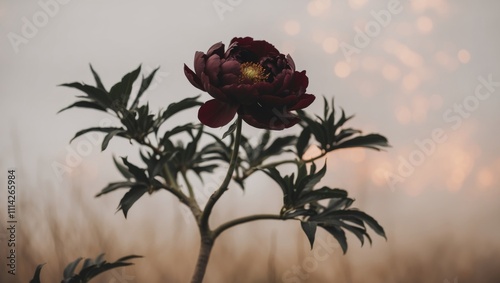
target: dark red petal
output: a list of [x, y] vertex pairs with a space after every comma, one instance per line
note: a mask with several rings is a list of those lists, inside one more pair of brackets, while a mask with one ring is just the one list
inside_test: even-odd
[[214, 54], [216, 54], [220, 56], [221, 57], [223, 57], [225, 45], [221, 42], [219, 42], [210, 47], [210, 48], [207, 52], [207, 56], [211, 56]]
[[261, 95], [259, 101], [266, 106], [275, 107], [283, 107], [289, 105], [294, 105], [296, 104], [298, 100], [297, 96], [293, 95], [290, 95], [282, 97], [275, 95], [263, 95], [262, 97]]
[[255, 54], [259, 58], [270, 56], [275, 56], [280, 54], [278, 50], [271, 44], [266, 41], [260, 40], [254, 40], [250, 37], [243, 38], [233, 38], [231, 41], [231, 45], [235, 45], [241, 48], [249, 51]]
[[311, 94], [305, 94], [301, 95], [298, 102], [289, 109], [290, 111], [302, 109], [309, 106], [315, 100], [315, 96]]
[[199, 51], [195, 53], [194, 61], [194, 65], [195, 73], [199, 76], [204, 69], [205, 69], [205, 64], [206, 56], [203, 52], [199, 52]]
[[221, 88], [221, 91], [230, 97], [230, 99], [240, 104], [246, 104], [244, 105], [255, 104], [257, 101], [259, 96], [259, 92], [253, 85], [249, 84], [233, 84], [231, 85], [227, 85]]
[[266, 109], [256, 105], [252, 106], [241, 106], [238, 113], [243, 120], [248, 124], [254, 127], [263, 129], [276, 130], [281, 130], [285, 128], [288, 128], [298, 123], [300, 120], [298, 117], [285, 110], [276, 108], [270, 109]]
[[205, 68], [205, 72], [209, 77], [212, 84], [218, 85], [219, 82], [218, 77], [220, 70], [221, 61], [219, 56], [217, 55], [212, 55], [207, 59]]
[[238, 76], [242, 73], [240, 71], [241, 67], [241, 63], [235, 60], [228, 60], [221, 64], [221, 72], [224, 74], [230, 73], [235, 75]]
[[306, 75], [306, 71], [298, 72], [296, 72], [298, 71], [294, 72], [292, 82], [290, 86], [290, 89], [300, 92], [305, 92], [306, 89], [308, 85], [308, 78]]
[[287, 62], [288, 64], [293, 71], [295, 71], [295, 64], [291, 56], [289, 54], [286, 56]]
[[238, 106], [232, 105], [213, 99], [206, 102], [200, 107], [198, 114], [198, 118], [203, 124], [213, 128], [221, 127], [229, 123], [234, 117], [237, 111]]
[[203, 84], [199, 77], [190, 69], [184, 63], [184, 71], [185, 75], [191, 84], [197, 88], [203, 91], [205, 91], [205, 89], [203, 86]]
[[202, 73], [200, 77], [201, 79], [202, 84], [205, 89], [205, 91], [209, 93], [214, 98], [224, 102], [230, 103], [231, 101], [225, 93], [224, 93], [218, 88], [212, 85], [208, 77], [205, 73]]
[[222, 75], [221, 81], [220, 79], [222, 85], [226, 85], [235, 84], [239, 83], [240, 79], [240, 77], [231, 73], [230, 73]]

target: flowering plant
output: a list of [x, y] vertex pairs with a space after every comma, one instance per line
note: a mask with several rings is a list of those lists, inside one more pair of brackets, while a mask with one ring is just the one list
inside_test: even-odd
[[[297, 220], [313, 248], [317, 227], [323, 228], [336, 239], [345, 253], [348, 248], [345, 231], [352, 232], [363, 244], [366, 237], [371, 242], [368, 227], [381, 236], [386, 237], [383, 228], [368, 214], [351, 207], [354, 201], [345, 190], [326, 186], [316, 187], [327, 171], [326, 165], [318, 166], [314, 162], [335, 150], [346, 148], [363, 147], [378, 150], [388, 146], [387, 139], [379, 134], [363, 135], [361, 131], [344, 126], [352, 117], [336, 111], [333, 101], [329, 102], [324, 98], [324, 114], [311, 116], [303, 110], [315, 100], [315, 95], [305, 93], [309, 82], [305, 72], [296, 71], [292, 57], [281, 54], [272, 44], [247, 37], [233, 39], [227, 49], [222, 43], [214, 44], [206, 53], [196, 52], [194, 60], [194, 71], [185, 65], [184, 70], [186, 77], [193, 86], [210, 94], [214, 98], [203, 103], [199, 101], [199, 96], [185, 98], [168, 106], [155, 114], [150, 111], [148, 104], [141, 104], [141, 98], [152, 82], [157, 69], [142, 79], [137, 93], [132, 97], [132, 86], [139, 76], [141, 67], [127, 74], [109, 90], [103, 84], [98, 74], [91, 68], [95, 81], [95, 86], [79, 83], [62, 84], [83, 92], [81, 99], [62, 110], [76, 107], [92, 109], [108, 113], [118, 118], [122, 126], [112, 127], [94, 127], [78, 131], [74, 138], [93, 131], [105, 133], [101, 150], [106, 149], [113, 138], [117, 137], [126, 139], [139, 145], [143, 165], [134, 164], [125, 157], [114, 161], [124, 178], [107, 186], [96, 195], [100, 196], [120, 189], [127, 189], [118, 206], [126, 218], [132, 206], [143, 196], [164, 190], [176, 196], [182, 204], [188, 207], [195, 218], [200, 236], [200, 251], [191, 282], [202, 282], [214, 242], [225, 231], [235, 226], [257, 220]], [[233, 219], [214, 228], [209, 222], [212, 211], [217, 202], [232, 185], [231, 180], [243, 189], [247, 188], [246, 180], [255, 173], [260, 171], [271, 178], [283, 192], [283, 206], [273, 214], [259, 214]], [[227, 168], [225, 178], [203, 206], [196, 199], [197, 190], [188, 176], [187, 172], [193, 172], [201, 178], [221, 168]], [[162, 126], [176, 114], [197, 107], [200, 123], [187, 123], [166, 129]], [[242, 121], [252, 127], [263, 129], [258, 143], [254, 143], [244, 134]], [[228, 125], [232, 120], [236, 120], [220, 138], [204, 126], [215, 128]], [[273, 138], [273, 130], [282, 130], [294, 126], [301, 132], [296, 134], [291, 130], [288, 135]], [[296, 172], [287, 174], [278, 169], [283, 164], [295, 164]], [[319, 155], [305, 159], [304, 154], [311, 147], [318, 147]], [[209, 144], [201, 145], [202, 137], [210, 140]], [[188, 143], [180, 138], [182, 134], [189, 137]], [[270, 158], [279, 159], [270, 163]]]

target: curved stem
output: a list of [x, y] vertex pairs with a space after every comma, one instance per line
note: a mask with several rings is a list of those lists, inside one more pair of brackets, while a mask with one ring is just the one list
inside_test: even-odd
[[252, 215], [232, 220], [225, 223], [221, 225], [216, 229], [213, 231], [214, 239], [218, 236], [223, 232], [228, 229], [237, 225], [253, 221], [260, 220], [266, 220], [264, 219], [273, 220], [286, 220], [281, 215], [267, 214], [260, 214], [256, 215]]
[[226, 174], [225, 178], [219, 187], [210, 197], [203, 211], [198, 219], [198, 223], [201, 239], [199, 255], [191, 283], [201, 283], [203, 280], [212, 248], [216, 237], [214, 233], [210, 230], [208, 222], [209, 221], [209, 217], [215, 204], [227, 189], [232, 177], [237, 164], [239, 148], [241, 137], [242, 120], [239, 116], [237, 119], [237, 125], [233, 150], [228, 170]]
[[208, 219], [210, 215], [215, 204], [222, 195], [227, 189], [232, 177], [237, 161], [239, 148], [241, 137], [242, 120], [239, 116], [237, 119], [237, 125], [235, 138], [233, 152], [230, 160], [230, 164], [224, 180], [217, 190], [212, 194], [207, 202], [206, 206], [203, 212], [200, 223], [200, 229], [209, 231], [208, 223]]

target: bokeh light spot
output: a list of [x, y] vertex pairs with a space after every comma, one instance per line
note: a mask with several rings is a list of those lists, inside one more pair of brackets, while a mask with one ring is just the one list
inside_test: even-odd
[[425, 16], [422, 16], [418, 18], [416, 24], [418, 31], [424, 34], [426, 34], [430, 33], [433, 29], [433, 22], [430, 18]]
[[341, 61], [336, 64], [334, 68], [335, 75], [336, 75], [340, 78], [345, 78], [349, 76], [351, 72], [351, 68], [349, 64], [347, 62]]
[[458, 53], [457, 55], [460, 62], [464, 64], [468, 63], [470, 61], [471, 57], [470, 53], [466, 50], [465, 49], [461, 49]]
[[339, 43], [337, 39], [333, 37], [329, 37], [325, 38], [322, 44], [322, 46], [325, 52], [328, 53], [332, 54], [336, 52], [338, 52], [337, 51], [339, 47]]
[[300, 31], [301, 30], [300, 23], [294, 20], [290, 20], [286, 22], [285, 21], [284, 28], [285, 32], [290, 35], [297, 35]]

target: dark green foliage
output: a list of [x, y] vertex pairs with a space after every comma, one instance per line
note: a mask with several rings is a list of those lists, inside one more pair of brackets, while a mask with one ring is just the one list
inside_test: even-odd
[[[131, 255], [121, 258], [114, 262], [108, 262], [104, 260], [104, 254], [100, 254], [97, 258], [93, 260], [88, 258], [84, 260], [79, 273], [76, 273], [76, 269], [82, 260], [82, 258], [79, 258], [72, 262], [67, 265], [63, 272], [63, 278], [61, 283], [87, 283], [93, 278], [102, 273], [115, 268], [127, 266], [134, 264], [126, 261], [136, 258], [140, 258], [143, 256]], [[30, 283], [41, 283], [40, 279], [40, 275], [43, 264], [37, 266], [34, 276]]]
[[[144, 195], [163, 189], [173, 192], [185, 204], [195, 200], [191, 191], [188, 197], [179, 183], [180, 176], [185, 177], [187, 172], [194, 172], [203, 182], [203, 173], [212, 173], [220, 166], [230, 162], [236, 138], [236, 123], [229, 127], [221, 138], [209, 132], [200, 124], [165, 123], [178, 113], [202, 105], [197, 96], [185, 98], [169, 105], [156, 113], [151, 113], [148, 103], [140, 105], [140, 99], [151, 84], [158, 69], [142, 79], [138, 93], [132, 94], [133, 85], [139, 76], [141, 70], [141, 66], [127, 74], [107, 92], [98, 74], [90, 67], [97, 86], [92, 86], [80, 83], [72, 83], [62, 85], [80, 90], [85, 95], [79, 96], [80, 100], [61, 110], [77, 107], [103, 111], [115, 116], [121, 125], [113, 127], [93, 127], [78, 131], [73, 139], [87, 133], [97, 131], [105, 134], [101, 147], [104, 151], [114, 137], [121, 137], [141, 145], [140, 158], [142, 165], [133, 164], [125, 157], [113, 160], [124, 180], [110, 183], [96, 195], [100, 196], [119, 189], [127, 189], [118, 206], [118, 210], [122, 210], [126, 218], [131, 207]], [[368, 226], [378, 235], [385, 237], [384, 229], [368, 214], [351, 207], [355, 199], [349, 198], [345, 190], [318, 185], [326, 173], [326, 165], [319, 170], [313, 162], [334, 150], [345, 148], [361, 147], [379, 150], [390, 145], [384, 136], [374, 133], [365, 135], [359, 130], [344, 126], [353, 116], [346, 116], [344, 110], [336, 117], [333, 99], [330, 106], [325, 98], [323, 116], [311, 117], [303, 111], [297, 111], [302, 129], [299, 135], [290, 135], [273, 138], [270, 131], [263, 131], [257, 141], [252, 141], [243, 135], [239, 137], [241, 146], [238, 154], [232, 179], [245, 189], [244, 180], [257, 171], [263, 171], [276, 182], [283, 192], [283, 205], [278, 218], [298, 220], [312, 247], [318, 226], [322, 228], [337, 240], [345, 253], [347, 249], [346, 231], [355, 235], [363, 245], [366, 238], [371, 244], [372, 240], [368, 232]], [[318, 146], [322, 152], [317, 156], [304, 161], [303, 155], [312, 144]], [[297, 165], [297, 172], [286, 175], [281, 173], [276, 167], [286, 163]], [[73, 271], [80, 261], [76, 261], [68, 267], [67, 275], [75, 276]], [[294, 159], [287, 159], [286, 155], [292, 155]], [[66, 282], [87, 282], [85, 281], [62, 281]], [[92, 266], [101, 266], [98, 262]], [[169, 128], [163, 125], [172, 124]], [[165, 131], [160, 134], [160, 128]]]
[[365, 213], [350, 207], [354, 200], [350, 198], [345, 190], [338, 189], [334, 189], [324, 186], [318, 189], [314, 189], [326, 173], [326, 165], [317, 172], [314, 162], [307, 170], [305, 163], [299, 163], [297, 174], [293, 173], [290, 175], [282, 176], [276, 168], [269, 168], [264, 171], [281, 187], [284, 195], [284, 204], [280, 214], [286, 219], [296, 219], [301, 220], [301, 226], [307, 237], [312, 247], [314, 242], [316, 227], [321, 227], [331, 234], [339, 243], [345, 253], [347, 250], [347, 243], [345, 233], [346, 230], [354, 234], [360, 241], [363, 246], [365, 237], [371, 242], [366, 225], [379, 235], [385, 237], [385, 233], [382, 227], [370, 216]]
[[335, 112], [335, 107], [333, 99], [330, 107], [325, 97], [324, 100], [324, 114], [322, 118], [316, 115], [316, 119], [312, 118], [303, 111], [297, 111], [302, 120], [301, 125], [303, 129], [296, 144], [296, 151], [298, 156], [302, 157], [308, 146], [308, 141], [312, 135], [318, 143], [319, 148], [326, 153], [337, 149], [355, 147], [364, 147], [376, 150], [389, 146], [387, 139], [383, 136], [378, 134], [361, 135], [361, 131], [356, 129], [348, 128], [344, 128], [344, 124], [354, 117], [352, 116], [346, 117], [344, 110], [342, 110], [340, 118], [336, 121]]

